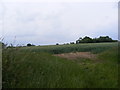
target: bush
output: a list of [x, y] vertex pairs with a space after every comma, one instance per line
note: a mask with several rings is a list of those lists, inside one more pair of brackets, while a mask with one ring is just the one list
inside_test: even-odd
[[101, 36], [98, 38], [93, 38], [93, 39], [89, 37], [85, 36], [82, 40], [82, 38], [79, 38], [76, 42], [76, 44], [83, 43], [92, 43], [105, 42], [117, 42], [117, 40], [111, 40], [113, 39], [108, 36]]
[[56, 45], [59, 45], [57, 42]]
[[28, 46], [36, 46], [34, 45], [29, 43], [29, 44], [26, 45]]
[[70, 42], [70, 44], [74, 44], [74, 42]]

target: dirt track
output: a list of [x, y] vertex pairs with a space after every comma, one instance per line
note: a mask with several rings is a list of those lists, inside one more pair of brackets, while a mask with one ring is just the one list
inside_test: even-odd
[[73, 59], [82, 58], [94, 59], [95, 60], [97, 55], [95, 54], [90, 53], [92, 52], [77, 52], [75, 53], [66, 53], [60, 54], [56, 54], [53, 56], [57, 56], [69, 59]]

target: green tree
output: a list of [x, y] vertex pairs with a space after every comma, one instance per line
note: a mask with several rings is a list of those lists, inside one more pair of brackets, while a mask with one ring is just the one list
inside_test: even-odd
[[59, 43], [56, 43], [56, 45], [59, 45]]
[[29, 43], [28, 45], [27, 43], [27, 46], [31, 46], [33, 45]]
[[114, 41], [110, 38], [108, 37], [110, 36], [101, 36], [98, 38], [98, 42], [111, 42]]
[[85, 36], [81, 41], [81, 42], [86, 43], [92, 43], [92, 38], [91, 38], [87, 36]]

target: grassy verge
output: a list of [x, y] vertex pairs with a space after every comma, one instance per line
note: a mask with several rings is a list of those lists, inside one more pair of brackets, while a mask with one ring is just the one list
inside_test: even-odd
[[116, 42], [112, 43], [85, 43], [77, 44], [63, 45], [57, 45], [43, 46], [37, 46], [27, 47], [21, 48], [22, 51], [25, 52], [23, 51], [27, 51], [30, 52], [28, 51], [37, 52], [45, 52], [55, 54], [65, 53], [74, 52], [89, 52], [87, 51], [94, 53], [99, 53], [109, 49], [113, 47], [115, 47], [119, 44]]
[[56, 57], [49, 53], [42, 52], [28, 51], [30, 52], [24, 50], [24, 52], [20, 50], [10, 49], [3, 50], [3, 88], [49, 88], [117, 88], [118, 80], [118, 73], [117, 54], [117, 48], [113, 48], [106, 51], [99, 53], [98, 59], [99, 57], [100, 62], [96, 63], [95, 61], [91, 61], [90, 59], [78, 59], [79, 63], [78, 62], [74, 62], [71, 60], [64, 59], [59, 57]]

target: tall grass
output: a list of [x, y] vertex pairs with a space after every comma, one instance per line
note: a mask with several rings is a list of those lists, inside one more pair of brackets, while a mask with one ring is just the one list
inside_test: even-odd
[[[17, 49], [15, 48], [11, 49], [7, 49], [3, 51], [3, 88], [117, 88], [118, 86], [118, 81], [117, 83], [118, 78], [117, 53], [114, 43], [113, 44], [112, 42], [113, 46], [110, 44], [113, 49], [107, 48], [110, 49], [100, 53], [98, 53], [99, 55], [98, 57], [100, 61], [97, 64], [96, 61], [95, 61], [88, 59], [77, 59], [81, 62], [75, 62], [71, 60], [65, 59], [58, 57], [52, 55], [52, 53], [40, 52], [41, 48], [53, 48], [53, 46], [47, 47], [34, 47]], [[81, 46], [84, 48], [87, 48], [90, 46], [86, 44], [85, 43], [85, 47]], [[56, 46], [55, 48], [62, 47], [66, 47], [64, 46]], [[97, 44], [95, 45], [100, 47], [100, 45]], [[106, 45], [102, 44], [104, 47], [106, 47]], [[40, 49], [37, 51], [35, 50]], [[75, 47], [75, 45], [72, 46]], [[95, 51], [97, 49], [96, 47]], [[83, 63], [85, 64], [80, 64]]]
[[99, 53], [111, 48], [116, 46], [119, 44], [115, 42], [113, 43], [92, 43], [78, 44], [64, 45], [59, 45], [45, 46], [40, 46], [34, 47], [36, 46], [30, 47], [26, 47], [22, 48], [23, 52], [25, 50], [26, 51], [41, 52], [46, 52], [54, 54], [64, 53], [75, 52], [86, 52]]

